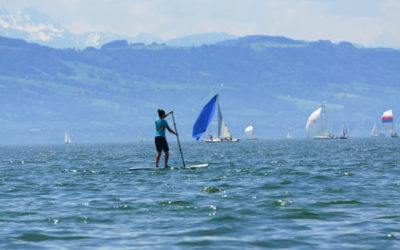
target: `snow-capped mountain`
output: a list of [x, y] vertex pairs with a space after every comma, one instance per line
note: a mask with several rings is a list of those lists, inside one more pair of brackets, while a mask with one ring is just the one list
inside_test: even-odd
[[106, 32], [90, 32], [82, 34], [72, 34], [69, 30], [58, 23], [45, 14], [38, 11], [32, 7], [30, 8], [12, 13], [4, 9], [0, 9], [0, 36], [12, 38], [17, 38], [56, 48], [75, 48], [80, 49], [91, 46], [99, 48], [104, 44], [116, 40], [125, 40], [129, 43], [142, 43], [146, 44], [157, 43], [164, 43], [170, 46], [179, 47], [186, 47], [208, 45], [214, 44], [225, 40], [239, 38], [228, 33], [215, 33], [195, 34], [164, 41], [158, 36], [146, 33], [140, 33], [135, 36], [127, 36]]
[[48, 46], [58, 48], [82, 48], [90, 46], [99, 47], [103, 44], [111, 41], [124, 39], [132, 43], [139, 43], [137, 42], [148, 44], [155, 42], [164, 42], [160, 38], [154, 35], [143, 33], [138, 34], [136, 37], [131, 37], [105, 32], [90, 32], [82, 34], [73, 34], [46, 15], [38, 11], [34, 8], [29, 8], [22, 11], [11, 13], [5, 10], [0, 10], [0, 36], [4, 36], [14, 38], [18, 38]]
[[34, 8], [30, 8], [23, 11], [19, 11], [15, 13], [10, 13], [5, 10], [0, 10], [0, 34], [5, 36], [21, 38], [29, 41], [33, 41], [37, 42], [39, 41], [48, 42], [59, 38], [65, 35], [66, 31], [61, 27], [55, 24], [46, 16], [38, 12]]

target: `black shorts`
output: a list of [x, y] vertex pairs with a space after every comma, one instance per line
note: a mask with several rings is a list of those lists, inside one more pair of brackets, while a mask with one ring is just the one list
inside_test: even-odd
[[156, 136], [155, 139], [155, 144], [157, 152], [165, 151], [169, 151], [168, 143], [167, 142], [165, 137], [161, 136]]

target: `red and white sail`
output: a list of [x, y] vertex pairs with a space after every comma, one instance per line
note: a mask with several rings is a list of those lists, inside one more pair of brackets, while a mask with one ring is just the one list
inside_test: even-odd
[[382, 119], [382, 122], [385, 129], [386, 130], [392, 133], [394, 131], [393, 122], [393, 114], [392, 110], [388, 110], [384, 112], [381, 119]]
[[306, 132], [308, 137], [313, 137], [321, 134], [321, 121], [320, 116], [321, 118], [321, 112], [322, 108], [319, 108], [313, 112], [309, 117], [306, 124]]

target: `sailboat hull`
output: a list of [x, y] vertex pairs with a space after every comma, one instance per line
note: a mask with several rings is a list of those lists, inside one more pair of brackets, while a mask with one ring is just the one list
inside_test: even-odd
[[313, 139], [318, 140], [332, 139], [336, 139], [338, 138], [334, 135], [328, 135], [326, 136], [317, 136], [313, 137]]
[[226, 142], [239, 142], [239, 139], [235, 138], [229, 139], [222, 138], [224, 139], [218, 138], [214, 138], [216, 139], [204, 139], [204, 142], [211, 143]]

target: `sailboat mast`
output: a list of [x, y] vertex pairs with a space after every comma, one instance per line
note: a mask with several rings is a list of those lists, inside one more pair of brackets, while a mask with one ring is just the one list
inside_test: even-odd
[[321, 109], [321, 129], [322, 135], [325, 135], [326, 127], [326, 117], [325, 108], [324, 104], [322, 104]]
[[218, 138], [220, 138], [222, 133], [222, 115], [219, 103], [219, 98], [217, 98], [217, 102], [218, 118]]

